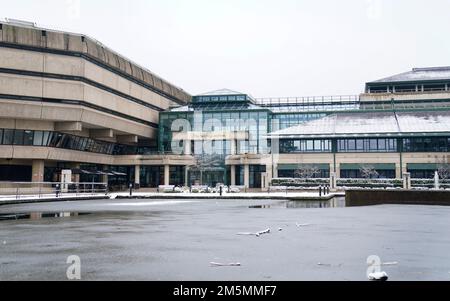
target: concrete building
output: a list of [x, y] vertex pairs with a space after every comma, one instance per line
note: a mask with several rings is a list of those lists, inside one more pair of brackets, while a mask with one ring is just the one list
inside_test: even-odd
[[348, 96], [255, 99], [248, 94], [225, 89], [192, 96], [87, 36], [39, 28], [30, 23], [0, 22], [0, 181], [51, 182], [59, 181], [63, 169], [72, 169], [74, 182], [106, 181], [122, 189], [130, 183], [152, 188], [162, 185], [186, 185], [201, 183], [212, 185], [222, 183], [258, 189], [267, 186], [271, 178], [280, 177], [299, 177], [296, 171], [304, 166], [315, 166], [314, 177], [329, 177], [332, 172], [343, 178], [360, 178], [362, 166], [369, 165], [376, 170], [378, 177], [399, 178], [407, 171], [417, 178], [431, 177], [439, 164], [447, 164], [450, 151], [450, 67], [423, 68], [367, 83], [364, 94]]
[[[150, 153], [157, 150], [157, 141], [159, 113], [173, 106], [186, 104], [192, 98], [189, 94], [142, 67], [134, 63], [87, 36], [39, 28], [31, 23], [1, 22], [0, 27], [0, 134], [0, 180], [33, 181], [57, 181], [60, 169], [67, 168], [106, 170], [113, 166], [121, 166], [120, 170], [133, 175], [132, 170], [138, 162], [126, 156], [140, 152]], [[96, 180], [104, 179], [105, 174], [98, 174]]]

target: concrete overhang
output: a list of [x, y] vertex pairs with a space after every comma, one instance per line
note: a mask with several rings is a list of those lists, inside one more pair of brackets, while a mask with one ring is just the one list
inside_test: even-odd
[[81, 132], [83, 129], [82, 122], [55, 122], [55, 130], [58, 131], [62, 131], [67, 132], [65, 131], [77, 132]]
[[97, 138], [101, 139], [108, 138], [114, 138], [114, 131], [111, 129], [92, 129], [88, 131], [91, 138]]

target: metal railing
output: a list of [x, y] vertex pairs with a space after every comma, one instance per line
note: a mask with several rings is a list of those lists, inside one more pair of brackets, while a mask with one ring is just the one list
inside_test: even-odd
[[323, 104], [333, 105], [341, 103], [343, 104], [350, 103], [359, 103], [359, 95], [334, 95], [332, 96], [316, 96], [294, 97], [283, 97], [263, 98], [259, 98], [255, 99], [255, 104], [262, 106], [278, 106], [291, 105], [304, 106], [325, 105]]
[[108, 183], [86, 182], [88, 183], [72, 183], [50, 182], [0, 182], [0, 201], [4, 200], [32, 198], [32, 199], [68, 197], [72, 197], [91, 195], [107, 194], [109, 192]]

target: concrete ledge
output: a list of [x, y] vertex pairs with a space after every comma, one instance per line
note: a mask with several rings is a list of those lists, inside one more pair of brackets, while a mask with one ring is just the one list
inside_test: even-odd
[[419, 205], [427, 205], [450, 206], [450, 191], [424, 190], [387, 190], [375, 189], [365, 190], [354, 189], [350, 190], [347, 190], [345, 194], [346, 202], [346, 207], [365, 206], [371, 205], [392, 204]]
[[21, 204], [38, 203], [64, 202], [71, 201], [77, 201], [98, 200], [108, 199], [111, 197], [103, 195], [105, 196], [87, 196], [71, 197], [49, 198], [31, 198], [27, 199], [9, 200], [1, 201], [0, 199], [0, 206], [11, 205]]
[[135, 195], [131, 196], [127, 195], [117, 195], [114, 199], [161, 199], [168, 200], [191, 199], [196, 199], [227, 200], [242, 200], [240, 199], [249, 200], [280, 200], [303, 201], [326, 201], [332, 199], [336, 197], [342, 197], [345, 195], [342, 193], [335, 193], [320, 197], [318, 196], [291, 196], [287, 195], [283, 196], [277, 195], [256, 195], [252, 194], [246, 195], [240, 194], [232, 195], [234, 194], [229, 194], [221, 196], [218, 194], [188, 194], [188, 195], [181, 193], [165, 193], [167, 194], [141, 195]]

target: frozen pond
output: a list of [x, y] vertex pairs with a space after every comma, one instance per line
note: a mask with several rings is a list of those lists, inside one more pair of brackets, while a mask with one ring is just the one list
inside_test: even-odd
[[[81, 258], [81, 275], [84, 280], [366, 280], [367, 256], [376, 255], [384, 262], [398, 263], [381, 267], [389, 274], [391, 280], [450, 280], [450, 207], [390, 205], [344, 208], [343, 201], [338, 199], [331, 202], [304, 202], [227, 200], [223, 201], [209, 200], [115, 200], [30, 204], [0, 207], [0, 280], [66, 280], [67, 256], [76, 255]], [[230, 263], [241, 262], [241, 267], [211, 267], [209, 262]], [[242, 232], [255, 233], [269, 228], [271, 233], [258, 236], [237, 234]]]

